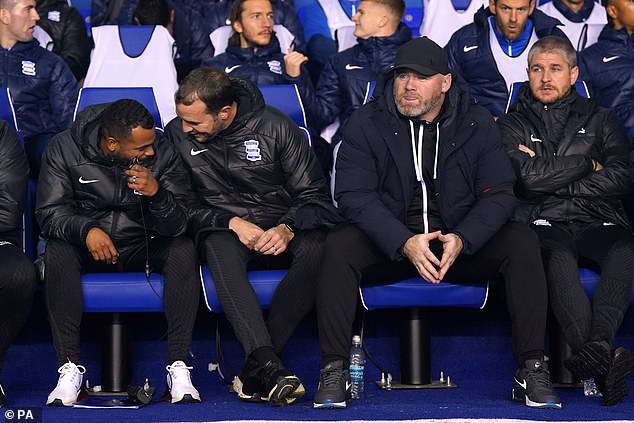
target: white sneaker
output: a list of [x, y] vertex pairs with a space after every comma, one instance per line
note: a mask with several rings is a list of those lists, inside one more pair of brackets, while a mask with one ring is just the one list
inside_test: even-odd
[[167, 382], [171, 397], [171, 403], [185, 403], [200, 402], [200, 394], [193, 385], [191, 381], [191, 375], [189, 371], [193, 367], [189, 367], [182, 361], [176, 361], [170, 365], [166, 366], [167, 373]]
[[78, 366], [69, 361], [58, 369], [58, 373], [60, 374], [56, 388], [49, 394], [46, 404], [56, 406], [72, 406], [77, 399], [82, 386], [83, 376], [86, 370], [84, 366]]

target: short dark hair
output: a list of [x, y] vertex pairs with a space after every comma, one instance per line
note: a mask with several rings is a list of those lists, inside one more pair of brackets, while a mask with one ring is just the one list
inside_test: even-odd
[[167, 26], [170, 21], [170, 8], [166, 0], [140, 0], [134, 12], [134, 17], [138, 19], [140, 25], [156, 25]]
[[372, 2], [383, 5], [392, 10], [395, 15], [402, 19], [405, 13], [406, 5], [404, 0], [359, 0], [362, 2], [369, 1], [367, 2]]
[[217, 114], [223, 107], [231, 105], [235, 101], [236, 97], [235, 90], [228, 76], [218, 69], [202, 67], [194, 70], [188, 74], [180, 84], [175, 95], [175, 104], [191, 105], [198, 99], [202, 101], [205, 105], [208, 113], [213, 114]]
[[125, 142], [130, 136], [133, 129], [139, 127], [146, 129], [151, 129], [155, 127], [155, 123], [153, 118], [149, 112], [142, 104], [135, 100], [129, 99], [121, 99], [109, 104], [102, 112], [99, 118], [99, 135], [100, 139], [111, 137], [120, 142]]
[[561, 54], [571, 69], [577, 65], [577, 53], [576, 51], [568, 39], [557, 36], [547, 36], [539, 39], [530, 49], [528, 55], [528, 66], [530, 67], [534, 55], [542, 52], [555, 53]]

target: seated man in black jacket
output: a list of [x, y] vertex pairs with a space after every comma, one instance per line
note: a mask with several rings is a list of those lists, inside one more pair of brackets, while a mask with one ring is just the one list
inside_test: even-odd
[[[0, 276], [0, 371], [5, 354], [13, 340], [27, 319], [31, 306], [36, 279], [34, 266], [24, 254], [18, 244], [16, 230], [22, 218], [26, 199], [27, 181], [29, 170], [26, 157], [15, 130], [4, 121], [0, 120]], [[5, 404], [5, 392], [0, 384], [0, 408]]]
[[[517, 192], [525, 202], [517, 211], [517, 217], [530, 224], [541, 240], [552, 309], [574, 353], [565, 365], [580, 379], [594, 378], [606, 405], [616, 404], [628, 394], [627, 377], [632, 368], [632, 356], [627, 349], [613, 347], [613, 340], [628, 307], [634, 274], [634, 237], [620, 200], [630, 189], [628, 147], [622, 126], [614, 112], [597, 105], [595, 101], [581, 96], [573, 89], [578, 73], [575, 50], [568, 41], [557, 37], [547, 37], [538, 41], [531, 49], [528, 56], [529, 87], [525, 84], [519, 94], [519, 101], [500, 122], [503, 136], [518, 177]], [[580, 282], [577, 268], [580, 262], [602, 273], [591, 304]]]
[[405, 43], [397, 50], [394, 67], [385, 74], [375, 100], [355, 111], [346, 125], [336, 164], [335, 197], [340, 213], [350, 222], [333, 228], [327, 238], [321, 275], [318, 282], [317, 306], [322, 363], [319, 388], [313, 404], [318, 408], [345, 407], [349, 392], [348, 357], [360, 281], [366, 276], [384, 275], [386, 282], [419, 275], [431, 283], [439, 283], [443, 280], [462, 281], [486, 280], [501, 275], [506, 286], [507, 302], [513, 325], [513, 346], [517, 367], [512, 398], [532, 407], [561, 408], [561, 401], [551, 387], [548, 370], [543, 362], [547, 304], [547, 290], [537, 237], [524, 225], [507, 222], [516, 205], [513, 189], [514, 176], [510, 163], [503, 150], [499, 131], [488, 112], [473, 102], [461, 80], [450, 73], [446, 53], [436, 44], [424, 36]]
[[[249, 401], [268, 401], [273, 405], [287, 405], [304, 394], [305, 390], [299, 379], [282, 365], [280, 355], [284, 346], [299, 322], [314, 305], [317, 274], [321, 264], [324, 234], [320, 229], [307, 230], [294, 226], [299, 206], [329, 201], [325, 178], [311, 149], [297, 126], [278, 110], [265, 105], [261, 94], [252, 82], [229, 78], [218, 69], [200, 68], [190, 73], [182, 82], [176, 94], [177, 117], [168, 125], [166, 132], [176, 143], [183, 159], [190, 171], [198, 202], [190, 211], [190, 226], [204, 261], [208, 264], [223, 309], [245, 351], [247, 359], [241, 374], [234, 381], [234, 390], [241, 399]], [[264, 319], [259, 302], [247, 277], [247, 266], [261, 266], [290, 269], [275, 291], [268, 320]]]
[[60, 375], [57, 386], [48, 397], [47, 405], [71, 406], [77, 398], [85, 370], [79, 359], [79, 330], [83, 311], [81, 273], [145, 271], [148, 278], [151, 271], [164, 274], [163, 299], [168, 326], [168, 349], [167, 382], [172, 402], [199, 402], [201, 397], [190, 381], [190, 368], [186, 365], [199, 298], [200, 284], [197, 275], [196, 255], [191, 239], [185, 236], [187, 217], [184, 205], [190, 183], [178, 154], [164, 137], [157, 138], [152, 117], [141, 104], [133, 100], [121, 100], [107, 105], [96, 105], [82, 111], [71, 128], [54, 137], [45, 153], [38, 186], [36, 215], [43, 234], [48, 240], [45, 258], [47, 306]]

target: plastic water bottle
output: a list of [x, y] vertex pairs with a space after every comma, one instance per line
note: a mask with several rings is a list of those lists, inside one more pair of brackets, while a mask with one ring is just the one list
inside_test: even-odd
[[361, 337], [358, 335], [354, 335], [352, 339], [352, 346], [350, 354], [350, 365], [349, 369], [351, 384], [351, 399], [359, 399], [363, 397], [364, 389], [364, 377], [365, 355], [364, 351], [361, 346]]
[[593, 378], [589, 378], [589, 379], [583, 381], [584, 389], [584, 395], [590, 397], [601, 397], [602, 395], [600, 391], [599, 391]]

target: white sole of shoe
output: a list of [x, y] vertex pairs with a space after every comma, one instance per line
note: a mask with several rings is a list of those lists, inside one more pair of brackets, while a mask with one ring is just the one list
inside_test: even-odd
[[314, 402], [313, 407], [317, 409], [345, 409], [347, 406], [347, 402], [343, 401], [345, 402], [340, 402], [320, 403], [315, 403]]

